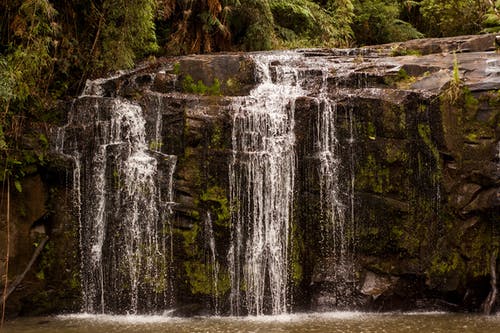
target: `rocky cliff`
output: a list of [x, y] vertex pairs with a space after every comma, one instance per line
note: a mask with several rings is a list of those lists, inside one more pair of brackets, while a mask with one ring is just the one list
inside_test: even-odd
[[[287, 309], [293, 311], [323, 311], [335, 309], [481, 311], [494, 285], [491, 276], [499, 276], [500, 220], [500, 55], [494, 51], [492, 35], [414, 41], [359, 49], [322, 49], [267, 53], [270, 82], [278, 86], [289, 72], [293, 76], [292, 91], [302, 93], [287, 100], [286, 108], [293, 111], [293, 121], [286, 125], [294, 141], [294, 165], [290, 220], [286, 253]], [[110, 119], [117, 99], [140, 107], [145, 121], [144, 153], [158, 166], [157, 192], [173, 194], [161, 208], [169, 213], [160, 217], [166, 249], [161, 260], [168, 268], [153, 272], [163, 276], [161, 285], [148, 282], [163, 297], [159, 308], [175, 308], [181, 314], [206, 313], [228, 313], [233, 310], [234, 282], [234, 243], [236, 218], [244, 205], [255, 207], [252, 200], [235, 196], [231, 170], [239, 167], [239, 138], [235, 138], [236, 115], [260, 83], [254, 54], [218, 54], [162, 59], [106, 79], [89, 82], [83, 96], [61, 107], [66, 119], [47, 132], [54, 147], [50, 167], [23, 181], [21, 193], [12, 192], [12, 238], [9, 277], [20, 275], [41, 235], [49, 235], [49, 242], [30, 273], [9, 300], [12, 313], [29, 314], [81, 310], [81, 292], [82, 244], [81, 209], [95, 210], [91, 196], [76, 198], [74, 185], [92, 187], [90, 172], [97, 167], [96, 152], [103, 143], [104, 131], [114, 131]], [[106, 192], [120, 193], [127, 185], [120, 164], [124, 152], [114, 147], [104, 176]], [[120, 237], [113, 237], [122, 227], [107, 228], [104, 242], [120, 244]], [[129, 206], [124, 197], [105, 199], [111, 215], [116, 205]], [[84, 166], [76, 165], [74, 152], [90, 157]], [[109, 225], [121, 225], [122, 216], [108, 216]], [[250, 175], [238, 182], [252, 189]], [[273, 300], [268, 285], [263, 292], [264, 300]], [[130, 279], [115, 288], [133, 289]], [[112, 312], [124, 311], [118, 304], [107, 309]], [[169, 174], [174, 156], [176, 168]], [[123, 302], [123, 294], [112, 302]], [[269, 280], [268, 268], [262, 279]], [[247, 283], [239, 292], [251, 288]]]

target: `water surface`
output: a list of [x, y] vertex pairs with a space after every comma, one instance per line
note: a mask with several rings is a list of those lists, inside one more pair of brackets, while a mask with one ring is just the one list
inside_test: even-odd
[[4, 328], [3, 333], [21, 332], [26, 333], [34, 332], [41, 333], [89, 333], [93, 332], [154, 333], [282, 333], [421, 333], [500, 333], [500, 316], [490, 316], [438, 313], [375, 314], [351, 312], [335, 312], [331, 313], [300, 314], [273, 316], [243, 317], [208, 317], [178, 318], [166, 316], [117, 316], [80, 314], [51, 317], [21, 318], [8, 322]]

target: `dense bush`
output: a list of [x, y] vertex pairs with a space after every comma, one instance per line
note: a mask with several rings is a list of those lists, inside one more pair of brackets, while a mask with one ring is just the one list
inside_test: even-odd
[[422, 0], [420, 4], [420, 11], [424, 19], [422, 31], [429, 36], [438, 37], [478, 33], [481, 29], [483, 18], [491, 4], [489, 0]]
[[500, 0], [496, 0], [496, 1], [493, 5], [493, 0], [491, 0], [491, 5], [488, 10], [486, 14], [483, 16], [483, 20], [482, 24], [484, 28], [483, 32], [500, 32]]
[[355, 0], [354, 4], [355, 10], [355, 16], [353, 28], [355, 34], [355, 38], [358, 44], [364, 45], [369, 44], [377, 44], [397, 41], [401, 41], [423, 37], [423, 35], [410, 24], [400, 19], [401, 8], [397, 0]]
[[340, 1], [328, 1], [323, 7], [316, 3], [305, 0], [271, 0], [270, 4], [275, 25], [275, 29], [281, 45], [286, 46], [306, 47], [307, 46], [347, 46], [351, 42], [352, 36], [352, 31], [350, 26], [353, 13], [353, 7], [350, 0]]

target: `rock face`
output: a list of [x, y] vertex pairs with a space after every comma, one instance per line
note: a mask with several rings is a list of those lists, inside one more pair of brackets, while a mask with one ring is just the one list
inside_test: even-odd
[[[419, 41], [350, 50], [304, 50], [276, 54], [266, 66], [275, 85], [286, 66], [302, 94], [285, 107], [292, 109], [295, 158], [293, 204], [287, 252], [289, 310], [359, 309], [380, 311], [427, 309], [479, 311], [490, 291], [491, 259], [500, 246], [500, 55], [492, 52], [493, 35]], [[241, 204], [233, 200], [230, 167], [235, 158], [234, 117], [262, 78], [257, 75], [255, 57], [244, 53], [163, 59], [130, 72], [89, 83], [83, 97], [67, 105], [67, 110], [78, 110], [65, 124], [66, 142], [74, 142], [83, 154], [92, 154], [96, 147], [92, 112], [101, 112], [101, 120], [109, 116], [108, 103], [117, 98], [141, 107], [145, 121], [146, 155], [176, 156], [173, 181], [172, 214], [162, 220], [168, 228], [169, 259], [168, 290], [162, 290], [162, 307], [174, 307], [178, 314], [209, 313], [230, 313], [234, 299], [234, 280], [229, 253], [234, 236], [235, 212]], [[68, 241], [78, 245], [76, 214], [69, 215], [71, 185], [35, 177], [31, 181], [43, 197], [52, 188], [68, 187], [65, 195], [35, 200], [38, 204], [30, 204], [29, 225], [47, 215], [51, 243], [63, 244], [59, 240], [62, 234], [72, 235]], [[14, 218], [17, 234], [11, 261], [27, 261], [29, 245], [20, 240], [29, 233], [29, 226], [23, 229], [20, 216]], [[16, 310], [30, 314], [42, 303], [23, 301]], [[47, 294], [54, 277], [46, 275], [35, 289]], [[63, 253], [45, 251], [41, 260], [66, 260]], [[62, 301], [45, 311], [75, 310]], [[79, 272], [77, 261], [72, 259], [65, 264], [69, 272]], [[109, 184], [115, 184], [118, 173], [110, 171], [105, 176]], [[54, 203], [58, 208], [53, 211], [38, 205], [42, 201]], [[78, 284], [67, 298], [78, 303]], [[165, 186], [168, 177], [160, 174], [157, 181]], [[264, 294], [264, 304], [272, 299], [268, 289]], [[169, 169], [158, 161], [159, 171]]]

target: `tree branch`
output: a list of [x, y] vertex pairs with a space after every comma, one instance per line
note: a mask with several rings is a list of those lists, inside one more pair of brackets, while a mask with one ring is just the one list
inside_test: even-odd
[[40, 243], [37, 247], [31, 259], [22, 274], [17, 277], [11, 284], [5, 296], [6, 300], [10, 295], [17, 287], [22, 281], [30, 270], [34, 263], [41, 253], [45, 245], [49, 239], [47, 235]]

